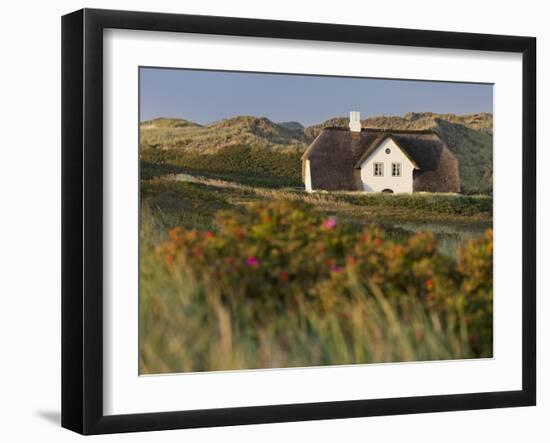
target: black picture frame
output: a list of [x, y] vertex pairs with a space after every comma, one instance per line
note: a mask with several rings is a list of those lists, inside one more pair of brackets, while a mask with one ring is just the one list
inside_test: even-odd
[[[83, 434], [93, 434], [249, 424], [493, 408], [536, 405], [536, 38], [524, 37], [325, 24], [173, 14], [83, 9], [64, 16], [62, 20], [62, 426]], [[103, 30], [108, 28], [324, 41], [507, 52], [522, 54], [523, 73], [522, 124], [523, 197], [522, 318], [522, 390], [476, 393], [265, 406], [118, 415], [103, 415], [103, 302], [102, 298], [103, 270], [103, 150], [102, 146], [103, 128]]]

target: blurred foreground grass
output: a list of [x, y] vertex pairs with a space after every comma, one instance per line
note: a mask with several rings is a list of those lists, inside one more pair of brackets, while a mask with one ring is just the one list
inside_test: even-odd
[[208, 224], [195, 219], [194, 227], [172, 229], [167, 236], [158, 234], [164, 223], [151, 213], [148, 203], [143, 204], [140, 242], [140, 374], [159, 373], [429, 360], [492, 357], [492, 232], [487, 230], [485, 235], [460, 247], [455, 259], [438, 254], [436, 237], [422, 232], [395, 240], [378, 228], [368, 226], [361, 229], [327, 215], [302, 201], [284, 200], [258, 201], [237, 209], [220, 199], [209, 200]]

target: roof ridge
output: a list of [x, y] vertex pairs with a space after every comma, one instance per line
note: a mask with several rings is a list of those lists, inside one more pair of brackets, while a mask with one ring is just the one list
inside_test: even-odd
[[[385, 133], [390, 134], [394, 133], [403, 134], [436, 134], [435, 130], [431, 129], [405, 129], [383, 128], [376, 128], [362, 127], [360, 132], [366, 132], [379, 133], [383, 134]], [[329, 126], [322, 129], [325, 130], [329, 130], [346, 131], [351, 132], [348, 128], [339, 126]]]

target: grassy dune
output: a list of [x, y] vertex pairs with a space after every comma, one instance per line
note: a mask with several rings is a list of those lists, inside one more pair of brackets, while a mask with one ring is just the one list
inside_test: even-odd
[[203, 154], [177, 150], [147, 149], [141, 151], [142, 172], [147, 178], [170, 172], [189, 171], [223, 178], [245, 184], [274, 187], [302, 186], [301, 173], [301, 155], [298, 151], [280, 152], [254, 148], [244, 145], [236, 145], [220, 149], [216, 154]]
[[306, 202], [329, 215], [336, 215], [349, 222], [365, 223], [380, 222], [415, 222], [490, 223], [492, 219], [492, 198], [484, 195], [467, 196], [450, 194], [430, 194], [426, 193], [397, 195], [356, 193], [352, 192], [318, 192], [309, 194], [292, 188], [278, 188], [262, 187], [189, 174], [175, 174], [142, 181], [142, 198], [147, 200], [152, 208], [159, 208], [164, 215], [158, 215], [166, 220], [166, 228], [173, 226], [201, 227], [186, 218], [192, 215], [201, 219], [213, 217], [218, 209], [242, 206], [256, 201], [284, 199]]
[[[325, 126], [347, 127], [348, 119], [342, 117], [330, 119], [320, 124], [304, 128], [276, 124], [265, 118], [239, 116], [202, 126], [182, 119], [157, 119], [140, 123], [141, 158], [144, 164], [176, 170], [192, 170], [203, 173], [224, 174], [224, 178], [236, 180], [245, 183], [276, 187], [301, 186], [301, 174], [300, 155]], [[492, 192], [492, 114], [475, 114], [459, 116], [453, 114], [409, 113], [402, 117], [388, 116], [371, 117], [362, 121], [363, 127], [403, 129], [432, 129], [444, 140], [458, 159], [463, 193], [469, 194], [488, 193]]]
[[165, 150], [177, 149], [195, 153], [210, 154], [215, 153], [222, 148], [237, 145], [245, 145], [277, 151], [287, 151], [302, 147], [308, 140], [301, 131], [294, 131], [278, 125], [265, 118], [248, 116], [239, 116], [204, 125], [200, 125], [183, 119], [175, 119], [163, 118], [142, 122], [140, 126], [140, 144], [143, 149], [158, 148]]

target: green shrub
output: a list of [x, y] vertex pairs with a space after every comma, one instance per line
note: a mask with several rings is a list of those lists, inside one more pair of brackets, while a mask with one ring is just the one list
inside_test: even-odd
[[341, 194], [340, 198], [344, 201], [354, 204], [363, 205], [403, 208], [419, 211], [454, 215], [475, 216], [481, 214], [492, 216], [493, 208], [493, 202], [492, 197], [484, 195], [464, 195], [437, 193], [390, 194], [379, 193], [365, 194], [356, 194], [358, 195]]

